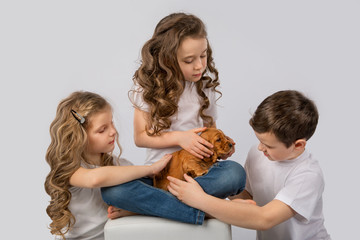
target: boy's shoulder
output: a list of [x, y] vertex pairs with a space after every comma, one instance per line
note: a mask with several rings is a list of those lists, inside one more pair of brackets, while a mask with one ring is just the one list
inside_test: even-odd
[[317, 159], [315, 159], [311, 153], [305, 150], [301, 157], [304, 159], [300, 159], [297, 169], [302, 172], [318, 176], [319, 177], [323, 178], [323, 173], [319, 163]]

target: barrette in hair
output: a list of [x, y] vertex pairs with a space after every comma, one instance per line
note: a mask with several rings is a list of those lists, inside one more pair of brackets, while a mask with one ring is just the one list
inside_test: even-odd
[[74, 117], [77, 121], [79, 121], [80, 124], [83, 124], [85, 122], [85, 118], [75, 111], [76, 110], [71, 109], [71, 112]]

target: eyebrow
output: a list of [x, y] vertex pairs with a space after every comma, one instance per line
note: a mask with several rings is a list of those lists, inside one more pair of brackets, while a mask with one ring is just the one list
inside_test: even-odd
[[[193, 55], [188, 55], [190, 56], [183, 57], [183, 60], [190, 59], [188, 58], [192, 58], [195, 56]], [[201, 55], [205, 53], [206, 51], [207, 53], [208, 48], [206, 48], [201, 54]]]
[[264, 144], [264, 145], [269, 148], [273, 148], [273, 146], [271, 146], [262, 142], [260, 143]]
[[103, 130], [101, 129], [107, 127], [108, 124], [104, 123], [106, 124], [103, 124], [95, 128], [94, 126], [94, 131], [97, 132], [101, 130]]

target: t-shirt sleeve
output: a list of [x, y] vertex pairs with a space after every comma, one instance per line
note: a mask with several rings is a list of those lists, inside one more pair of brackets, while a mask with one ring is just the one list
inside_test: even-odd
[[322, 195], [324, 188], [324, 181], [322, 175], [319, 173], [311, 171], [305, 171], [305, 170], [301, 172], [294, 175], [287, 180], [283, 189], [279, 192], [275, 198], [283, 202], [289, 206], [301, 216], [300, 220], [304, 222], [309, 221], [315, 209], [318, 202]]

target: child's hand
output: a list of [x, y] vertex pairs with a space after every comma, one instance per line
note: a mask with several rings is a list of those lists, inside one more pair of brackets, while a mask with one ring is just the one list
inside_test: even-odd
[[151, 177], [159, 173], [168, 163], [172, 157], [172, 155], [170, 154], [165, 154], [161, 159], [154, 163], [150, 166], [151, 168], [151, 174], [148, 176]]
[[188, 131], [180, 132], [179, 139], [179, 145], [184, 149], [196, 157], [203, 159], [205, 157], [209, 157], [214, 153], [208, 148], [213, 148], [213, 145], [198, 135], [197, 133], [199, 133], [206, 130], [206, 126], [202, 128], [198, 128], [189, 130]]
[[233, 146], [231, 151], [228, 154], [221, 157], [220, 158], [224, 160], [232, 156], [235, 151], [235, 144], [236, 144], [233, 140], [233, 139], [227, 136], [225, 137], [230, 141]]
[[168, 190], [181, 201], [188, 205], [192, 206], [193, 207], [198, 208], [200, 207], [204, 199], [207, 194], [206, 194], [198, 183], [191, 177], [186, 174], [184, 174], [185, 181], [169, 176], [167, 178], [170, 182], [168, 186]]

